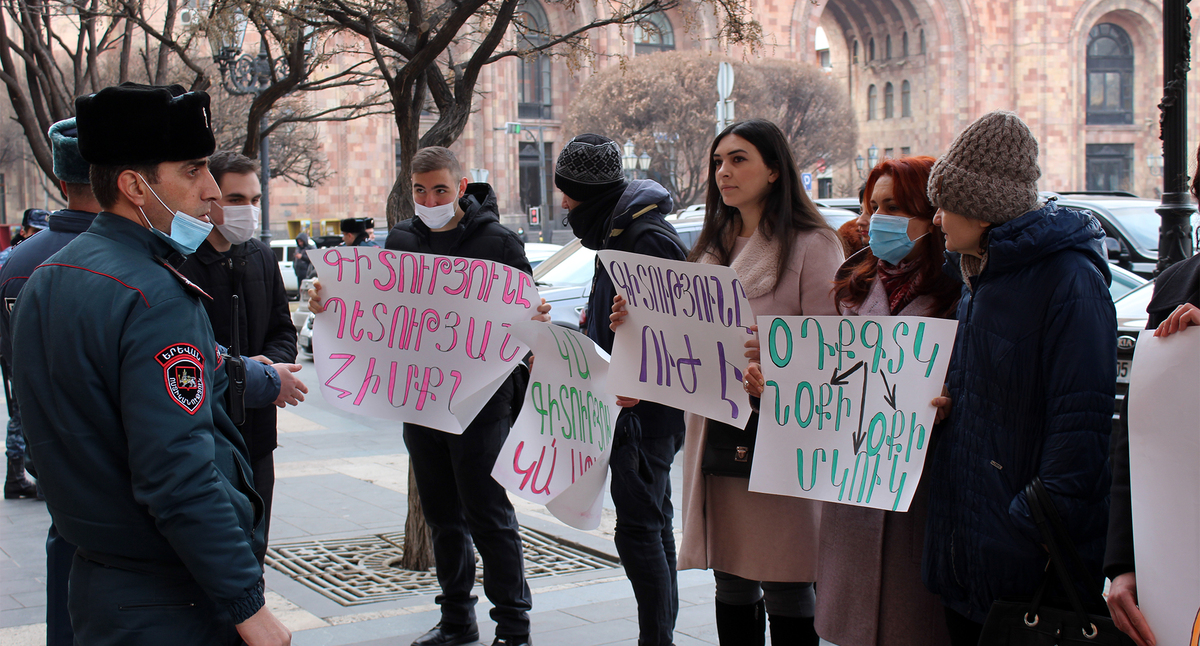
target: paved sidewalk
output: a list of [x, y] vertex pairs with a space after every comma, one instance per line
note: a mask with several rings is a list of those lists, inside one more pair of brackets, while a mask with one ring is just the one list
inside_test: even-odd
[[[305, 369], [299, 374], [311, 388], [307, 402], [280, 414], [280, 447], [275, 453], [277, 476], [270, 540], [272, 546], [315, 540], [334, 541], [403, 531], [406, 513], [408, 459], [397, 424], [347, 414], [330, 407], [318, 393], [311, 360], [302, 360]], [[433, 593], [345, 607], [270, 565], [266, 575], [269, 603], [294, 633], [293, 644], [305, 646], [408, 644], [440, 619]], [[532, 618], [535, 643], [542, 645], [598, 646], [604, 644], [637, 644], [636, 606], [630, 585], [619, 566], [602, 569], [529, 579], [534, 598]], [[45, 533], [50, 521], [43, 502], [23, 500], [0, 502], [0, 645], [15, 646], [45, 644]], [[688, 571], [679, 574], [681, 605], [675, 641], [679, 646], [716, 643], [712, 572]], [[604, 521], [598, 530], [584, 533], [557, 522], [543, 507], [513, 498], [521, 524], [617, 561], [612, 538], [614, 519], [611, 499], [606, 500]], [[495, 629], [480, 585], [476, 587], [481, 639], [489, 645]], [[681, 487], [681, 472], [676, 468], [672, 480], [677, 497]]]

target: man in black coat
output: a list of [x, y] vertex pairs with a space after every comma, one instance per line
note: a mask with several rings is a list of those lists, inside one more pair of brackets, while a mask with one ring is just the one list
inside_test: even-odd
[[[210, 212], [215, 225], [205, 241], [179, 270], [213, 298], [203, 299], [217, 342], [231, 348], [233, 337], [232, 296], [238, 295], [239, 309], [236, 323], [241, 353], [265, 364], [286, 364], [276, 366], [282, 377], [301, 368], [295, 364], [297, 352], [297, 332], [291, 319], [287, 296], [277, 262], [270, 247], [254, 236], [258, 230], [261, 193], [257, 162], [237, 153], [221, 152], [209, 157], [209, 168], [223, 193]], [[263, 563], [268, 539], [274, 480], [273, 450], [277, 447], [277, 418], [275, 406], [245, 409], [245, 422], [239, 427], [248, 447], [255, 488], [265, 504], [264, 539], [255, 556]], [[299, 390], [308, 392], [301, 382]]]

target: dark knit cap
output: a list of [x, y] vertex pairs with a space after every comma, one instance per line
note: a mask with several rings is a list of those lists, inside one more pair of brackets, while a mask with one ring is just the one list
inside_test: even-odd
[[932, 205], [962, 216], [997, 224], [1002, 224], [1037, 208], [1039, 201], [1036, 184], [1041, 172], [1037, 162], [1038, 145], [1027, 125], [1013, 112], [994, 111], [979, 118], [960, 134], [947, 152], [932, 167], [927, 186], [927, 195]]
[[53, 172], [58, 179], [69, 184], [90, 184], [89, 171], [90, 166], [80, 155], [77, 136], [76, 119], [73, 117], [56, 123], [49, 129], [48, 134], [51, 141], [53, 157]]
[[621, 161], [621, 150], [617, 143], [609, 138], [594, 134], [583, 134], [574, 138], [566, 144], [557, 159], [554, 179], [556, 187], [573, 200], [584, 202], [625, 182]]
[[170, 161], [184, 161], [209, 157], [215, 149], [215, 140], [211, 127], [209, 96], [203, 92], [186, 92], [181, 85], [153, 86], [125, 83], [76, 99], [76, 119], [80, 154], [90, 164], [111, 165], [150, 165]]

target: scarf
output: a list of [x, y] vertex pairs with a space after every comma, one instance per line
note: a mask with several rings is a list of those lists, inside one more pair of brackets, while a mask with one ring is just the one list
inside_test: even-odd
[[586, 202], [580, 204], [568, 212], [566, 219], [574, 235], [580, 239], [584, 247], [594, 250], [604, 249], [612, 225], [612, 215], [628, 185], [625, 181], [620, 184]]
[[[756, 229], [741, 252], [733, 259], [729, 266], [736, 271], [748, 298], [752, 299], [764, 296], [774, 291], [777, 281], [777, 271], [780, 252], [779, 245], [767, 239], [760, 230]], [[698, 260], [701, 264], [720, 264], [718, 258], [709, 250]], [[733, 243], [732, 236], [728, 243], [732, 249]]]
[[891, 265], [881, 260], [877, 263], [877, 277], [883, 287], [888, 299], [889, 311], [893, 316], [897, 315], [915, 299], [917, 291], [924, 281], [926, 275], [921, 266], [921, 258], [908, 261], [902, 261], [897, 265]]

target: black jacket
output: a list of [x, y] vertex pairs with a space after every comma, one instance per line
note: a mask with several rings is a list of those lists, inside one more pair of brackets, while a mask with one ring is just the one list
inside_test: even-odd
[[[1128, 430], [1127, 421], [1122, 422], [1113, 434], [1111, 506], [1104, 566], [1104, 574], [1110, 579], [1135, 569], [1132, 510], [1130, 487]], [[1189, 259], [1171, 266], [1156, 279], [1153, 297], [1147, 308], [1148, 318], [1146, 329], [1156, 329], [1177, 307], [1186, 302], [1200, 307], [1200, 255], [1194, 255]], [[1127, 399], [1121, 416], [1126, 417], [1128, 403]]]
[[[500, 262], [530, 274], [532, 269], [525, 255], [524, 244], [517, 234], [500, 224], [495, 194], [489, 184], [483, 183], [470, 183], [459, 205], [465, 214], [455, 229], [444, 232], [432, 232], [418, 217], [402, 221], [391, 228], [384, 247], [390, 250], [448, 255]], [[510, 376], [476, 417], [475, 421], [492, 421], [510, 415], [515, 379]]]
[[[234, 246], [226, 253], [217, 252], [207, 241], [180, 267], [180, 271], [209, 294], [213, 300], [202, 299], [218, 343], [230, 349], [232, 341], [232, 294], [239, 295], [239, 336], [241, 355], [248, 356], [264, 355], [273, 362], [294, 363], [297, 355], [297, 332], [292, 321], [287, 297], [278, 265], [269, 246], [260, 240], [252, 238], [249, 242]], [[247, 443], [252, 462], [270, 454], [277, 445], [276, 406], [270, 405], [260, 408], [246, 408], [246, 421], [240, 429]]]

